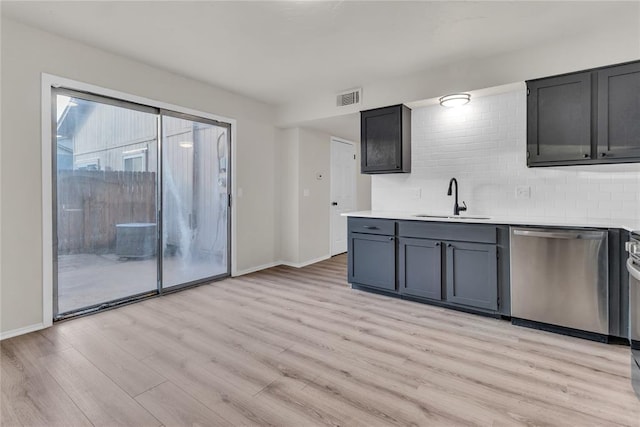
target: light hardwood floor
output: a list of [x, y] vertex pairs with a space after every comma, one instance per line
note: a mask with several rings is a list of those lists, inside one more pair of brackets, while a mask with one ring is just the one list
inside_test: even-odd
[[301, 269], [278, 267], [55, 325], [49, 329], [1, 342], [1, 425], [67, 426], [86, 425], [176, 426], [181, 425], [375, 426], [382, 425], [503, 425], [640, 426], [640, 403], [629, 384], [630, 354], [628, 347], [607, 345], [516, 327], [507, 322], [351, 290], [347, 283], [344, 255]]

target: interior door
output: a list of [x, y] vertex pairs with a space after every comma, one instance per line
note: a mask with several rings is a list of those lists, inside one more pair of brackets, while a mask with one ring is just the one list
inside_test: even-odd
[[230, 126], [224, 123], [167, 112], [162, 112], [162, 273], [162, 289], [174, 288], [225, 276], [230, 274], [230, 251], [229, 180]]
[[343, 253], [347, 251], [347, 218], [340, 215], [346, 212], [354, 211], [356, 207], [356, 158], [355, 145], [349, 142], [336, 139], [331, 139], [331, 182], [330, 186], [331, 200], [331, 255]]

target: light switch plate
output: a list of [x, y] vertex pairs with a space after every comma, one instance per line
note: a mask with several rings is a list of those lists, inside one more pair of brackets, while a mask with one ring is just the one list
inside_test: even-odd
[[308, 189], [304, 189], [303, 192], [303, 196], [305, 197], [309, 197], [310, 193], [310, 190]]

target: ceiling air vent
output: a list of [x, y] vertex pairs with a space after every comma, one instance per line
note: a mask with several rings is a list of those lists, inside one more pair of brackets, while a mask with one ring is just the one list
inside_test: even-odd
[[362, 91], [361, 87], [356, 89], [352, 89], [338, 94], [337, 97], [337, 106], [346, 106], [353, 105], [362, 103], [361, 102], [362, 95]]

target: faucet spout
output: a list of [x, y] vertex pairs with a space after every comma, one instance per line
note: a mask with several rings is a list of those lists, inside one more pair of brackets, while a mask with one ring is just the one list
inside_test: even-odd
[[456, 202], [457, 204], [458, 196], [458, 185], [457, 181], [455, 177], [452, 177], [449, 183], [447, 194], [449, 196], [453, 195], [452, 194], [452, 187], [455, 182], [456, 190], [456, 194], [455, 192], [456, 198]]
[[455, 183], [455, 198], [453, 212], [454, 210], [454, 216], [459, 216], [461, 211], [466, 211], [467, 209], [466, 203], [463, 200], [463, 206], [458, 205], [458, 184], [457, 179], [454, 177], [450, 180], [448, 188], [447, 195], [450, 196], [453, 194], [453, 186]]

